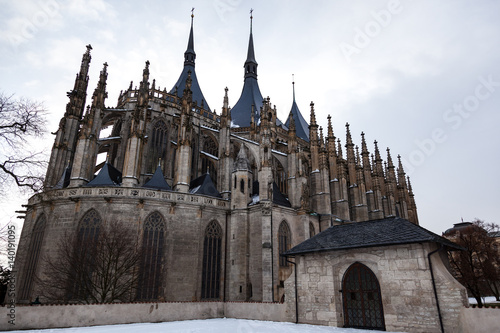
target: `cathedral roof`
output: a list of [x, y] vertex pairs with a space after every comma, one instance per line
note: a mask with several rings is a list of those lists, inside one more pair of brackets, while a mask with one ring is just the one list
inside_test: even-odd
[[296, 134], [299, 137], [308, 142], [309, 142], [309, 126], [307, 122], [302, 115], [299, 109], [295, 100], [295, 90], [293, 90], [293, 101], [289, 117], [287, 119], [285, 125], [288, 129], [290, 126], [290, 116], [292, 116], [295, 124]]
[[115, 168], [110, 164], [106, 162], [98, 174], [93, 180], [85, 185], [90, 187], [97, 186], [116, 186], [121, 184], [122, 177], [122, 173]]
[[215, 197], [222, 198], [221, 194], [217, 190], [209, 174], [205, 172], [205, 174], [191, 181], [190, 184], [189, 193], [194, 194], [198, 194], [210, 196]]
[[320, 233], [285, 252], [286, 255], [294, 255], [315, 252], [330, 251], [381, 246], [386, 246], [415, 243], [424, 243], [429, 242], [442, 244], [450, 250], [462, 250], [460, 246], [419, 226], [399, 217], [391, 217], [378, 220], [372, 220], [364, 222], [356, 222], [332, 226]]
[[254, 106], [255, 114], [255, 121], [257, 124], [260, 117], [260, 109], [263, 104], [263, 98], [257, 80], [257, 71], [258, 63], [256, 62], [254, 49], [252, 28], [251, 24], [247, 56], [244, 66], [245, 69], [244, 84], [241, 95], [239, 99], [231, 110], [231, 118], [233, 125], [240, 127], [246, 127], [250, 126], [252, 106]]
[[143, 185], [143, 187], [164, 190], [171, 190], [171, 188], [165, 180], [164, 177], [160, 164], [155, 171], [155, 172], [150, 180]]
[[185, 61], [184, 62], [184, 67], [181, 73], [179, 78], [174, 86], [169, 93], [172, 94], [177, 94], [178, 97], [182, 97], [183, 92], [185, 88], [186, 80], [188, 76], [188, 72], [191, 71], [191, 76], [192, 84], [191, 82], [192, 99], [199, 107], [203, 105], [203, 108], [210, 111], [210, 109], [206, 100], [204, 97], [199, 84], [197, 78], [195, 70], [195, 62], [196, 54], [194, 50], [193, 22], [193, 17], [192, 15], [190, 34], [189, 36], [187, 48], [184, 54]]

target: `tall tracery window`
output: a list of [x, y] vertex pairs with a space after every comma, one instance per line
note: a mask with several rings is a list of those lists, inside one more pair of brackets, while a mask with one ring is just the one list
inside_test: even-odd
[[[215, 160], [202, 153], [201, 156], [201, 170], [202, 174], [209, 173], [215, 186], [217, 186], [217, 170]], [[219, 156], [218, 155], [218, 149], [217, 145], [213, 139], [209, 135], [203, 143], [203, 147], [202, 152], [209, 154], [215, 157]]]
[[84, 266], [72, 272], [73, 275], [70, 280], [74, 282], [68, 286], [67, 293], [68, 299], [85, 299], [85, 289], [84, 285], [92, 278], [94, 262], [95, 252], [102, 222], [101, 218], [96, 210], [91, 209], [83, 216], [79, 224], [74, 252], [74, 260]]
[[275, 176], [276, 182], [281, 193], [285, 195], [289, 194], [288, 193], [287, 178], [286, 172], [283, 167], [279, 161], [275, 160], [276, 164], [276, 172]]
[[165, 221], [159, 212], [154, 212], [146, 218], [144, 225], [143, 238], [142, 244], [143, 258], [140, 265], [137, 293], [137, 300], [157, 300], [161, 295], [162, 275], [162, 265], [164, 241], [165, 237]]
[[[278, 236], [279, 250], [279, 254], [281, 254], [285, 252], [290, 249], [291, 241], [291, 234], [290, 229], [286, 221], [282, 221], [279, 227]], [[288, 267], [288, 264], [285, 257], [280, 256], [279, 261], [280, 268], [281, 267]]]
[[158, 165], [159, 159], [164, 159], [166, 155], [167, 145], [168, 139], [167, 126], [163, 120], [158, 120], [153, 126], [151, 138], [150, 155], [151, 153], [150, 166], [150, 171], [154, 172]]
[[220, 293], [221, 260], [222, 240], [222, 229], [216, 221], [211, 221], [208, 225], [205, 231], [204, 241], [203, 260], [202, 276], [201, 299], [220, 299]]
[[42, 242], [46, 224], [46, 219], [45, 215], [41, 215], [37, 220], [35, 224], [32, 232], [27, 255], [27, 259], [25, 265], [25, 275], [22, 286], [21, 293], [21, 299], [29, 299], [31, 295], [31, 290], [34, 278], [36, 273], [37, 265], [40, 254]]

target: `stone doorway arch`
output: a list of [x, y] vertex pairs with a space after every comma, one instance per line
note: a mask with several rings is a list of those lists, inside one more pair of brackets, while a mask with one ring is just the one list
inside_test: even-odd
[[356, 262], [349, 267], [344, 275], [342, 283], [343, 308], [344, 312], [344, 327], [370, 329], [385, 330], [385, 326], [383, 310], [380, 287], [378, 280], [374, 273], [366, 266], [358, 262]]

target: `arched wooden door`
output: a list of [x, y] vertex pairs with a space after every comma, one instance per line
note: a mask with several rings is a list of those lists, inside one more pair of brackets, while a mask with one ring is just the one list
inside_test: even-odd
[[374, 273], [366, 266], [360, 263], [354, 263], [349, 267], [344, 276], [342, 288], [344, 315], [344, 327], [385, 330], [385, 326], [380, 287], [379, 283]]

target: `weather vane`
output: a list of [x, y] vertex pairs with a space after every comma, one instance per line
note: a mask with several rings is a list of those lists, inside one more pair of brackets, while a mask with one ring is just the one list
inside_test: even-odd
[[196, 8], [192, 7], [192, 11], [191, 9], [192, 15], [190, 16], [194, 17], [194, 9]]
[[250, 10], [250, 14], [251, 14], [250, 18], [253, 19], [253, 14], [252, 16], [253, 11], [252, 7]]

